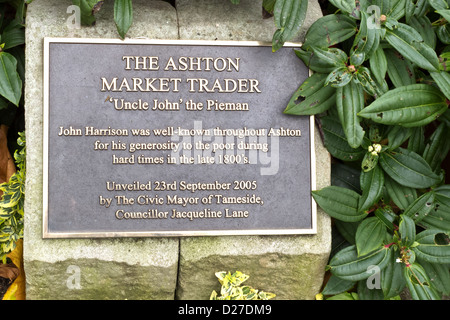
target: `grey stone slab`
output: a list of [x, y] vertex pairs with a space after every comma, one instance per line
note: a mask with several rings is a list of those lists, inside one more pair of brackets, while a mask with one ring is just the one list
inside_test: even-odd
[[[240, 271], [249, 275], [248, 284], [258, 289], [275, 293], [278, 299], [314, 299], [322, 284], [325, 268], [331, 248], [331, 226], [329, 216], [318, 207], [317, 220], [318, 231], [316, 235], [282, 236], [260, 236], [185, 238], [180, 240], [180, 262], [177, 293], [177, 299], [208, 299], [213, 289], [217, 290], [221, 287], [214, 274], [220, 271]], [[228, 40], [240, 40], [271, 41], [275, 29], [273, 19], [262, 20], [261, 15], [261, 1], [241, 0], [239, 5], [232, 5], [229, 1], [215, 0], [177, 0], [177, 6], [181, 39]], [[316, 190], [330, 185], [330, 155], [324, 147], [317, 129], [315, 132]], [[309, 1], [307, 21], [295, 40], [302, 41], [307, 28], [322, 15], [317, 1]]]
[[[263, 19], [262, 8], [262, 0], [241, 0], [238, 5], [232, 4], [231, 1], [223, 0], [177, 0], [176, 5], [178, 14], [178, 18], [180, 39], [209, 40], [237, 40], [248, 41], [252, 40], [257, 41], [272, 42], [273, 33], [276, 29], [273, 17]], [[303, 25], [298, 34], [292, 41], [295, 42], [302, 42], [307, 30], [322, 14], [319, 2], [310, 0], [308, 4], [308, 11]]]
[[[47, 0], [35, 1], [28, 6], [26, 36], [26, 77], [25, 94], [27, 157], [27, 166], [24, 243], [24, 264], [27, 277], [27, 299], [91, 299], [115, 298], [140, 299], [173, 299], [176, 281], [178, 258], [178, 239], [154, 238], [137, 240], [133, 239], [108, 239], [42, 240], [43, 155], [43, 37], [118, 38], [113, 19], [112, 1], [108, 1], [99, 13], [95, 27], [68, 28], [66, 22], [70, 14], [66, 13], [71, 1]], [[178, 37], [175, 9], [166, 2], [138, 0], [134, 0], [135, 16], [133, 25], [129, 32], [128, 37], [161, 38], [173, 39]], [[80, 271], [81, 289], [74, 289], [66, 284], [69, 278], [76, 275], [71, 269]], [[131, 283], [136, 290], [130, 290]]]

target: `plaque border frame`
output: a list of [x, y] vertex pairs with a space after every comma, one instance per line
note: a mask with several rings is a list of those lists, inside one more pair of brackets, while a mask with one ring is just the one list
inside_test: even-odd
[[[208, 46], [237, 46], [244, 47], [263, 46], [272, 47], [271, 42], [255, 41], [225, 40], [161, 40], [142, 38], [119, 40], [121, 39], [98, 38], [74, 38], [44, 37], [43, 50], [43, 147], [43, 197], [42, 201], [43, 205], [42, 236], [43, 239], [101, 238], [152, 237], [186, 237], [209, 236], [230, 236], [234, 235], [243, 236], [270, 235], [310, 235], [317, 234], [317, 204], [311, 194], [311, 223], [312, 225], [310, 229], [266, 229], [248, 230], [244, 229], [234, 230], [196, 230], [174, 231], [129, 231], [119, 232], [113, 231], [107, 232], [103, 231], [95, 232], [50, 232], [48, 228], [49, 217], [48, 216], [48, 201], [49, 197], [48, 190], [49, 166], [49, 122], [50, 118], [49, 105], [49, 84], [50, 76], [49, 71], [50, 60], [49, 49], [51, 43], [109, 44], [140, 45], [163, 45]], [[313, 114], [309, 118], [310, 135], [311, 191], [316, 189], [315, 134], [315, 118]], [[302, 43], [286, 42], [283, 47], [292, 47], [298, 48], [302, 46]]]

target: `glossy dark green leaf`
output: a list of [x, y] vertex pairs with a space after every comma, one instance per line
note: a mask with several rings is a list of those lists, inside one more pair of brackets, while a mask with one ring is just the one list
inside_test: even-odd
[[333, 275], [331, 275], [331, 276], [327, 282], [327, 283], [322, 292], [323, 295], [335, 295], [346, 291], [351, 289], [356, 283], [355, 281], [351, 281], [345, 280], [342, 279]]
[[447, 185], [442, 185], [434, 189], [436, 200], [439, 203], [448, 207], [450, 207], [450, 185], [446, 184]]
[[427, 161], [431, 168], [434, 172], [439, 173], [441, 169], [441, 164], [446, 157], [450, 149], [450, 131], [445, 123], [441, 123], [435, 131], [434, 131], [425, 147], [423, 158]]
[[[435, 32], [440, 41], [445, 44], [450, 44], [450, 23], [446, 23], [446, 24], [438, 26], [435, 27]], [[441, 64], [440, 66], [440, 70], [448, 70], [448, 68], [444, 69], [441, 68]]]
[[396, 206], [403, 210], [405, 210], [408, 206], [414, 202], [417, 197], [417, 193], [415, 188], [412, 188], [401, 185], [394, 180], [388, 176], [385, 176], [385, 187], [387, 192]]
[[384, 94], [384, 90], [381, 88], [379, 86], [373, 79], [371, 73], [369, 69], [361, 65], [355, 73], [354, 80], [357, 83], [361, 84], [361, 85], [365, 92], [374, 97], [375, 97], [375, 99]]
[[364, 149], [360, 147], [355, 149], [349, 146], [346, 138], [345, 133], [339, 120], [331, 116], [321, 117], [322, 128], [324, 135], [324, 144], [330, 154], [337, 158], [341, 160], [348, 161], [356, 161], [363, 158], [366, 153]]
[[114, 0], [114, 20], [119, 34], [122, 39], [126, 37], [125, 36], [132, 24], [133, 19], [133, 15], [132, 0]]
[[346, 86], [351, 81], [353, 77], [352, 73], [348, 70], [348, 68], [344, 66], [345, 67], [340, 67], [333, 70], [328, 76], [326, 80], [326, 84], [333, 87], [337, 88]]
[[381, 153], [379, 161], [380, 164], [383, 169], [390, 177], [401, 185], [413, 188], [428, 188], [440, 182], [440, 177], [433, 172], [427, 162], [422, 157], [415, 153], [406, 149], [399, 148], [394, 151], [389, 151]]
[[93, 10], [95, 5], [100, 1], [97, 0], [72, 0], [72, 3], [80, 8], [80, 16], [81, 24], [88, 26], [90, 26], [94, 24], [96, 20]]
[[356, 2], [355, 0], [330, 0], [329, 2], [335, 6], [335, 7], [340, 9], [344, 12], [351, 13], [355, 12], [357, 7]]
[[340, 220], [334, 219], [334, 224], [340, 235], [350, 244], [354, 245], [355, 243], [355, 237], [357, 229], [360, 223], [360, 221], [354, 222], [345, 222]]
[[336, 101], [336, 89], [330, 86], [325, 86], [313, 94], [307, 97], [302, 101], [298, 103], [297, 100], [300, 97], [295, 94], [290, 100], [287, 107], [284, 111], [285, 114], [300, 115], [312, 115], [321, 113], [328, 110], [331, 107], [335, 105]]
[[388, 49], [384, 51], [386, 56], [387, 64], [387, 71], [390, 79], [396, 88], [400, 87], [414, 84], [416, 83], [414, 65], [410, 61], [406, 59], [397, 51], [393, 49]]
[[17, 71], [17, 61], [15, 57], [10, 54], [6, 52], [0, 52], [0, 94], [15, 105], [18, 106], [22, 93], [22, 82]]
[[360, 123], [360, 119], [357, 115], [364, 107], [364, 93], [361, 85], [353, 81], [351, 81], [347, 86], [337, 88], [336, 95], [336, 105], [339, 117], [347, 139], [348, 144], [353, 148], [358, 148], [361, 144], [365, 133]]
[[427, 45], [434, 49], [436, 46], [436, 34], [434, 31], [431, 23], [427, 16], [418, 17], [416, 16], [412, 16], [408, 24], [413, 27], [416, 31], [418, 31]]
[[370, 217], [363, 220], [359, 225], [356, 232], [355, 239], [358, 255], [358, 257], [363, 256], [375, 250], [381, 246], [386, 235], [386, 228], [385, 224], [380, 221], [377, 217]]
[[417, 223], [427, 229], [431, 230], [431, 229], [440, 231], [441, 232], [448, 232], [450, 229], [450, 207], [437, 203], [436, 203], [434, 208], [430, 212], [429, 214], [425, 216], [422, 220]]
[[389, 150], [393, 150], [399, 147], [411, 136], [413, 132], [413, 128], [408, 128], [397, 126], [395, 126], [389, 131], [388, 136], [388, 148]]
[[430, 263], [420, 259], [417, 259], [418, 263], [422, 266], [426, 273], [429, 277], [432, 284], [437, 290], [443, 294], [450, 295], [450, 271], [448, 266], [440, 264]]
[[400, 218], [399, 231], [402, 245], [406, 246], [407, 247], [411, 246], [415, 241], [416, 231], [416, 226], [414, 220], [410, 217], [404, 214], [400, 216]]
[[449, 9], [450, 7], [450, 5], [448, 1], [446, 0], [428, 0], [429, 4], [434, 8], [432, 9], [438, 10], [442, 10]]
[[394, 223], [397, 217], [397, 215], [395, 214], [390, 206], [384, 206], [376, 209], [374, 213], [375, 213], [375, 217], [381, 221], [386, 227], [387, 228], [392, 231], [395, 229]]
[[364, 53], [365, 57], [369, 58], [379, 46], [381, 35], [380, 28], [375, 28], [369, 27], [367, 19], [368, 19], [368, 15], [365, 11], [361, 11], [361, 18], [360, 27], [358, 31], [355, 36], [352, 49], [352, 53]]
[[369, 61], [370, 63], [370, 69], [372, 73], [378, 82], [378, 83], [382, 83], [382, 82], [385, 78], [387, 70], [387, 60], [385, 55], [385, 51], [380, 47], [379, 46], [370, 57]]
[[285, 42], [292, 39], [299, 31], [305, 19], [308, 5], [308, 0], [277, 0], [274, 6], [273, 12], [275, 24], [277, 28], [272, 40], [272, 50], [276, 51], [282, 47]]
[[409, 139], [407, 149], [412, 151], [418, 154], [423, 154], [423, 152], [425, 148], [425, 136], [424, 127], [416, 127], [412, 128], [412, 134]]
[[377, 202], [381, 196], [384, 184], [384, 175], [383, 170], [379, 166], [375, 166], [370, 172], [361, 172], [361, 182], [362, 194], [361, 198], [359, 202], [359, 210], [362, 211], [367, 210]]
[[333, 186], [329, 186], [320, 190], [311, 192], [317, 203], [326, 213], [335, 218], [343, 221], [352, 222], [362, 220], [367, 214], [358, 210], [358, 203], [360, 198], [359, 194], [351, 190], [344, 188]]
[[422, 195], [418, 198], [405, 209], [403, 216], [411, 217], [416, 223], [422, 220], [426, 216], [434, 209], [435, 205], [435, 193], [431, 191], [426, 193]]
[[415, 84], [397, 88], [389, 91], [373, 102], [359, 113], [359, 116], [370, 119], [376, 122], [389, 125], [400, 125], [406, 127], [413, 127], [425, 125], [435, 120], [440, 115], [447, 110], [446, 98], [439, 89], [427, 84]]
[[308, 30], [305, 36], [305, 40], [302, 48], [307, 49], [311, 47], [317, 47], [326, 48], [346, 40], [353, 36], [355, 34], [357, 29], [355, 20], [344, 14], [335, 14], [331, 15], [327, 15], [315, 21]]
[[403, 273], [405, 281], [410, 293], [413, 300], [440, 300], [440, 296], [437, 291], [431, 283], [431, 282], [423, 267], [416, 263], [414, 263], [404, 268]]
[[377, 165], [378, 164], [379, 156], [378, 154], [374, 154], [371, 152], [366, 152], [363, 159], [361, 164], [361, 168], [364, 172], [368, 172], [374, 169]]
[[[366, 280], [359, 281], [357, 284], [357, 289], [359, 300], [384, 300], [384, 295], [381, 289], [381, 285], [378, 289], [379, 281], [379, 277], [380, 278], [379, 274], [374, 274], [372, 278], [369, 278]], [[374, 269], [372, 270], [375, 272], [378, 270]], [[370, 267], [369, 270], [371, 270]]]
[[356, 246], [352, 245], [340, 251], [331, 259], [329, 264], [332, 274], [342, 279], [352, 281], [358, 281], [366, 279], [372, 274], [369, 270], [369, 267], [378, 266], [381, 270], [385, 268], [391, 257], [393, 251], [384, 246], [364, 256], [359, 257], [357, 253]]
[[430, 72], [430, 74], [435, 82], [444, 94], [446, 98], [450, 100], [450, 75], [448, 72], [440, 71], [438, 72]]
[[361, 189], [360, 184], [360, 170], [351, 166], [338, 162], [331, 164], [331, 184], [336, 186], [345, 187], [352, 190], [359, 193]]
[[399, 295], [403, 290], [405, 288], [406, 284], [405, 280], [403, 276], [403, 267], [401, 263], [396, 263], [397, 255], [393, 254], [390, 261], [387, 265], [381, 272], [381, 284], [385, 299], [389, 299]]
[[436, 243], [436, 236], [441, 232], [438, 230], [426, 230], [419, 233], [416, 237], [416, 241], [420, 244], [412, 249], [419, 258], [431, 263], [447, 264], [450, 263], [450, 244], [440, 244]]
[[5, 43], [4, 44], [3, 50], [7, 50], [14, 47], [19, 46], [25, 43], [25, 34], [23, 25], [18, 22], [17, 20], [13, 20], [3, 31], [1, 35], [1, 43]]
[[302, 49], [295, 50], [296, 55], [304, 62], [307, 67], [316, 72], [321, 73], [328, 73], [332, 71], [338, 66], [344, 64], [347, 59], [347, 56], [345, 52], [341, 50], [336, 48], [332, 48], [324, 50], [318, 48], [314, 48], [314, 51], [306, 51]]
[[388, 43], [390, 44], [406, 58], [420, 67], [429, 71], [437, 71], [439, 68], [439, 62], [435, 51], [424, 42], [420, 34], [413, 28], [400, 22], [395, 30], [387, 30], [385, 38]]

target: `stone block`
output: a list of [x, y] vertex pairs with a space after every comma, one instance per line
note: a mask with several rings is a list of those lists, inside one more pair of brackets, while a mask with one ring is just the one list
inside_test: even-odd
[[[24, 245], [24, 265], [26, 273], [28, 299], [174, 299], [178, 262], [178, 238], [120, 239], [42, 239], [43, 151], [43, 37], [119, 38], [113, 20], [113, 1], [106, 1], [94, 27], [69, 28], [66, 22], [71, 13], [66, 13], [71, 1], [48, 0], [35, 1], [29, 5], [27, 13], [26, 42], [26, 74], [25, 97], [27, 156]], [[133, 4], [135, 9], [134, 22], [127, 36], [134, 38], [153, 38], [176, 39], [178, 35], [175, 9], [167, 2], [158, 1], [134, 0]], [[92, 57], [97, 60], [102, 57]]]
[[[312, 299], [319, 292], [323, 281], [324, 271], [331, 248], [331, 226], [329, 216], [318, 207], [317, 220], [317, 235], [281, 236], [245, 236], [184, 238], [180, 239], [180, 261], [177, 294], [177, 299], [209, 299], [212, 290], [219, 291], [220, 285], [214, 272], [225, 271], [240, 271], [250, 276], [246, 284], [261, 290], [275, 293], [278, 299]], [[273, 18], [262, 19], [262, 1], [241, 0], [239, 5], [233, 5], [230, 1], [216, 0], [178, 0], [177, 4], [180, 39], [209, 40], [248, 40], [270, 42], [275, 29]], [[323, 145], [317, 127], [315, 131], [316, 184], [317, 190], [330, 184], [330, 157]], [[322, 15], [318, 1], [309, 1], [307, 20], [294, 41], [302, 41], [308, 27]]]

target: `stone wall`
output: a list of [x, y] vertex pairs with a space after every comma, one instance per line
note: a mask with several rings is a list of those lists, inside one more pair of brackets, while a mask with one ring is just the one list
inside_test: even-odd
[[[112, 1], [106, 1], [93, 27], [69, 28], [66, 23], [69, 16], [67, 9], [71, 1], [48, 0], [32, 2], [28, 7], [26, 34], [26, 64], [25, 97], [27, 149], [27, 169], [25, 215], [24, 260], [27, 279], [27, 299], [208, 299], [211, 292], [220, 288], [214, 272], [239, 270], [250, 275], [249, 285], [278, 294], [276, 299], [313, 299], [320, 289], [331, 246], [331, 230], [329, 217], [319, 209], [317, 216], [317, 234], [297, 236], [267, 236], [156, 238], [88, 239], [42, 239], [43, 151], [43, 37], [118, 38], [113, 20]], [[261, 0], [241, 0], [240, 5], [234, 5], [228, 0], [178, 0], [176, 9], [167, 2], [159, 1], [133, 0], [134, 21], [126, 37], [133, 38], [164, 39], [244, 40], [270, 41], [275, 30], [273, 19], [262, 19]], [[330, 159], [316, 130], [316, 150], [317, 189], [330, 184]], [[322, 15], [317, 1], [309, 1], [309, 10], [305, 24], [297, 40], [301, 41], [308, 26]]]

